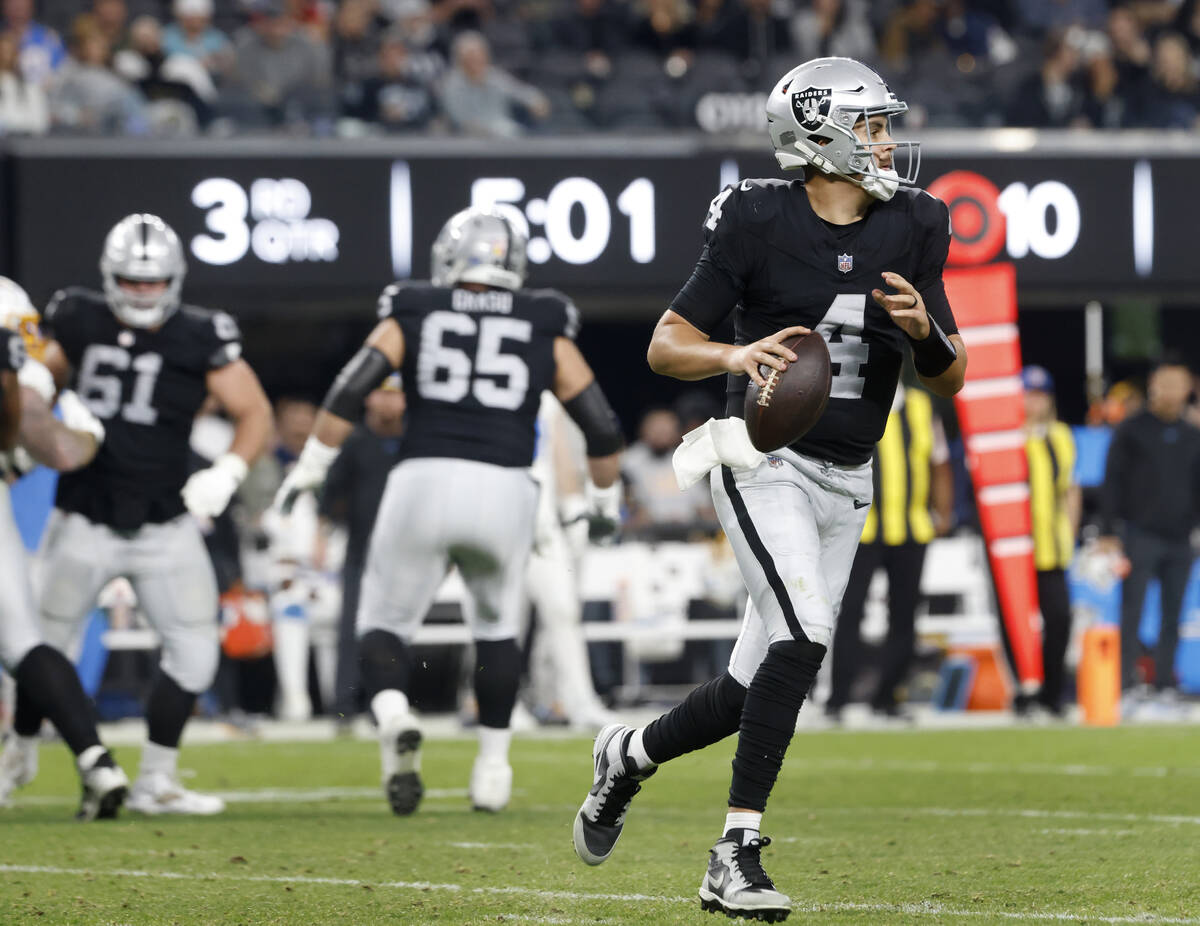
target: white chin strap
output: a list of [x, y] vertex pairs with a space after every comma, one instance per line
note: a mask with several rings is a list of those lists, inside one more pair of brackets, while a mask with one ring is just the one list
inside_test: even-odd
[[827, 174], [842, 177], [860, 186], [870, 195], [882, 201], [888, 201], [893, 198], [899, 187], [899, 175], [894, 169], [876, 167], [874, 173], [865, 173], [861, 177], [849, 176], [836, 169], [832, 162], [818, 154], [808, 152], [797, 144], [793, 146], [799, 154], [784, 150], [776, 150], [775, 156], [782, 170], [792, 170], [811, 166]]
[[899, 184], [898, 173], [892, 168], [877, 168], [875, 173], [864, 174], [861, 180], [856, 180], [863, 189], [874, 197], [882, 201], [890, 201], [898, 190]]

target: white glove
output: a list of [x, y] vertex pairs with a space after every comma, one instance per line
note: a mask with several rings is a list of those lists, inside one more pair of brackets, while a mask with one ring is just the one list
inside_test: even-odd
[[70, 430], [89, 433], [95, 438], [97, 445], [103, 444], [107, 431], [102, 423], [83, 402], [74, 391], [66, 390], [59, 395], [59, 409], [61, 413], [63, 425]]
[[711, 418], [702, 425], [684, 435], [683, 441], [673, 454], [673, 466], [679, 488], [685, 490], [692, 486], [718, 465], [725, 465], [736, 471], [754, 469], [764, 461], [765, 455], [754, 447], [749, 438], [744, 420], [736, 417], [717, 420]]
[[307, 440], [299, 458], [285, 477], [275, 496], [272, 507], [284, 515], [289, 514], [298, 496], [304, 492], [315, 491], [323, 485], [330, 467], [340, 452], [340, 448], [326, 445], [311, 435]]
[[190, 513], [199, 518], [216, 518], [226, 509], [233, 495], [247, 475], [248, 466], [240, 456], [226, 452], [216, 459], [211, 466], [195, 473], [190, 477], [181, 492], [185, 505]]
[[587, 500], [587, 512], [585, 516], [588, 522], [588, 536], [590, 541], [599, 542], [613, 539], [621, 525], [621, 504], [623, 495], [621, 479], [617, 479], [613, 484], [606, 488], [599, 488], [589, 481], [585, 487], [585, 496]]
[[48, 405], [53, 406], [56, 387], [51, 371], [42, 363], [32, 358], [27, 358], [18, 372], [18, 382], [23, 387], [29, 388], [38, 393]]

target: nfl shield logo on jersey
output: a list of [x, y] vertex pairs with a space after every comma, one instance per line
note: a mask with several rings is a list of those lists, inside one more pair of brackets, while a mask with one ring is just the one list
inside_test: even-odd
[[846, 254], [839, 254], [837, 260], [838, 270], [843, 273], [847, 273], [851, 271], [853, 267], [853, 259], [852, 255]]

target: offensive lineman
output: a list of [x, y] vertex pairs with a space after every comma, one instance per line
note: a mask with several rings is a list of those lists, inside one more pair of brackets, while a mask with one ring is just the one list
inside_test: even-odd
[[[613, 724], [600, 732], [594, 746], [595, 781], [575, 820], [575, 850], [588, 865], [604, 862], [616, 843], [631, 799], [660, 763], [739, 733], [724, 833], [714, 846], [699, 893], [704, 910], [777, 922], [790, 913], [790, 899], [776, 890], [761, 865], [761, 817], [796, 725], [797, 714], [825, 655], [872, 496], [871, 453], [883, 433], [905, 350], [911, 350], [921, 382], [938, 395], [949, 396], [961, 389], [967, 360], [940, 278], [949, 245], [949, 212], [943, 203], [915, 187], [916, 143], [892, 141], [889, 118], [908, 109], [872, 70], [851, 59], [823, 57], [794, 68], [773, 89], [766, 105], [770, 135], [781, 168], [806, 168], [804, 181], [746, 180], [716, 196], [704, 224], [706, 244], [696, 268], [655, 329], [647, 357], [657, 372], [687, 381], [729, 373], [727, 415], [741, 417], [748, 376], [761, 386], [764, 368], [784, 369], [796, 356], [779, 342], [815, 330], [828, 342], [834, 372], [830, 399], [823, 417], [801, 440], [749, 465], [737, 463], [742, 452], [727, 453], [709, 475], [715, 504], [750, 595], [744, 623], [726, 673], [693, 691], [680, 705], [641, 730]], [[709, 334], [734, 311], [735, 344], [712, 342]], [[897, 149], [907, 149], [906, 175], [897, 174], [892, 162]]]
[[476, 643], [475, 691], [478, 704], [480, 746], [468, 790], [476, 809], [499, 811], [511, 795], [510, 724], [521, 668], [517, 641], [526, 565], [534, 537], [537, 488], [528, 470], [533, 458], [536, 417], [542, 391], [551, 389], [583, 431], [597, 506], [612, 508], [623, 438], [618, 422], [574, 340], [578, 313], [566, 296], [551, 290], [524, 290], [526, 237], [506, 216], [472, 207], [449, 218], [432, 247], [432, 282], [398, 282], [385, 289], [378, 304], [379, 323], [332, 385], [303, 452], [278, 492], [275, 503], [286, 510], [299, 492], [318, 488], [362, 409], [365, 396], [397, 368], [402, 372], [408, 404], [401, 460], [390, 474], [370, 542], [357, 619], [362, 679], [380, 734], [383, 782], [393, 812], [411, 814], [420, 801], [419, 750], [421, 735], [406, 698], [412, 669], [411, 637], [424, 618], [450, 565], [457, 567], [468, 591], [463, 614]]
[[[148, 737], [127, 807], [148, 814], [217, 814], [225, 808], [222, 799], [185, 790], [177, 777], [178, 744], [197, 697], [210, 686], [218, 664], [217, 583], [196, 519], [219, 516], [265, 445], [271, 428], [270, 406], [252, 369], [241, 357], [240, 331], [229, 314], [180, 303], [186, 265], [176, 233], [156, 215], [132, 214], [116, 224], [106, 238], [100, 262], [104, 293], [73, 287], [56, 293], [42, 319], [51, 340], [44, 359], [59, 384], [70, 383], [90, 410], [103, 422], [108, 436], [94, 460], [83, 469], [60, 477], [53, 513], [39, 553], [42, 580], [39, 608], [48, 641], [67, 649], [102, 588], [112, 577], [127, 576], [162, 643], [161, 663], [146, 704]], [[210, 392], [228, 412], [236, 427], [232, 447], [208, 468], [187, 477], [190, 432], [197, 411]], [[16, 724], [19, 733], [29, 733], [41, 720], [24, 707], [27, 691], [20, 685]]]
[[[0, 663], [22, 687], [41, 714], [49, 717], [75, 756], [82, 783], [82, 797], [77, 819], [114, 818], [127, 794], [128, 779], [102, 744], [91, 718], [89, 703], [73, 665], [60, 651], [42, 642], [23, 547], [14, 521], [7, 479], [3, 471], [11, 468], [11, 455], [21, 435], [23, 394], [17, 374], [33, 361], [27, 358], [22, 335], [6, 327], [0, 327], [0, 550]], [[23, 751], [9, 746], [0, 758], [0, 804], [6, 803], [11, 788], [28, 782], [36, 770], [36, 745], [31, 763]], [[0, 276], [0, 314], [36, 315], [22, 288]], [[92, 454], [102, 437], [93, 432], [85, 436], [56, 422], [59, 434], [50, 439], [68, 445], [90, 441]]]

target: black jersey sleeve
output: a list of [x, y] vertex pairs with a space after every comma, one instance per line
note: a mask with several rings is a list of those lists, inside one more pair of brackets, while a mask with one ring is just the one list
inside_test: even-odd
[[924, 233], [924, 241], [913, 284], [921, 295], [929, 315], [935, 320], [946, 335], [957, 333], [958, 329], [946, 294], [942, 275], [949, 248], [951, 236], [949, 212], [945, 203], [926, 192], [920, 192], [913, 201], [914, 215], [918, 225]]
[[426, 314], [429, 310], [428, 294], [431, 288], [428, 284], [404, 281], [398, 281], [386, 286], [381, 293], [377, 302], [377, 317], [381, 320], [391, 317], [402, 324], [406, 318]]
[[0, 371], [18, 371], [24, 363], [25, 357], [24, 341], [19, 334], [7, 329], [0, 328]]
[[532, 294], [538, 310], [539, 321], [547, 333], [555, 337], [562, 336], [575, 341], [580, 328], [580, 315], [578, 309], [570, 298], [556, 289], [537, 290]]
[[748, 180], [727, 187], [712, 200], [704, 224], [704, 249], [690, 277], [671, 303], [670, 308], [704, 333], [710, 334], [738, 304], [757, 263], [755, 244], [759, 239], [746, 228], [745, 213], [756, 211], [752, 198], [763, 193]]

